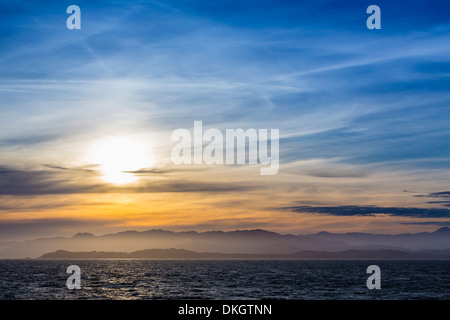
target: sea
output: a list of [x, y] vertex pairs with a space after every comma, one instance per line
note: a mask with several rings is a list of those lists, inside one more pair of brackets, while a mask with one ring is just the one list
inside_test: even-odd
[[[450, 300], [450, 261], [446, 260], [437, 261], [371, 260], [0, 260], [0, 299], [54, 300], [87, 299], [115, 300], [124, 299], [231, 299], [236, 300], [247, 299], [362, 300], [434, 299], [443, 300]], [[381, 271], [381, 289], [368, 289], [366, 282], [370, 274], [366, 273], [369, 265], [378, 265]], [[68, 289], [66, 280], [72, 275], [67, 273], [67, 268], [73, 264], [80, 268], [80, 289]]]

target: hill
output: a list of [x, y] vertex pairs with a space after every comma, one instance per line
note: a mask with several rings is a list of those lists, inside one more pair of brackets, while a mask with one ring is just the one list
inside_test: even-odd
[[39, 259], [450, 259], [450, 250], [424, 251], [414, 251], [410, 252], [390, 250], [375, 250], [371, 251], [355, 250], [349, 250], [336, 252], [312, 251], [303, 251], [291, 254], [234, 254], [218, 253], [198, 252], [180, 249], [169, 248], [171, 249], [147, 249], [128, 253], [124, 252], [99, 252], [95, 251], [87, 252], [72, 252], [60, 250], [42, 255]]

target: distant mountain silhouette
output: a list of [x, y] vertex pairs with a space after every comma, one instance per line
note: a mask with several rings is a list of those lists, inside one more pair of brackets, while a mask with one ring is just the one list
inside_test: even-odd
[[431, 233], [426, 232], [413, 234], [408, 233], [395, 235], [383, 234], [352, 233], [340, 234], [336, 234], [325, 232], [320, 232], [316, 234], [307, 235], [310, 237], [326, 241], [339, 241], [354, 246], [385, 246], [401, 248], [412, 250], [423, 249], [446, 249], [450, 248], [450, 228], [446, 227], [443, 227]]
[[72, 252], [60, 250], [42, 255], [39, 259], [450, 259], [450, 250], [420, 251], [410, 251], [410, 252], [390, 250], [376, 250], [372, 251], [354, 250], [350, 250], [335, 252], [303, 251], [291, 254], [234, 254], [218, 253], [198, 252], [180, 249], [153, 249], [141, 250], [129, 253], [123, 252], [99, 252], [95, 251], [89, 252]]
[[95, 235], [91, 233], [78, 233], [72, 237], [77, 238], [91, 238], [95, 237]]
[[178, 232], [160, 230], [136, 231], [132, 230], [98, 236], [88, 233], [79, 233], [72, 237], [60, 237], [39, 239], [16, 242], [6, 242], [0, 243], [0, 258], [15, 258], [38, 257], [47, 252], [62, 250], [77, 252], [83, 251], [128, 252], [150, 249], [160, 249], [175, 248], [198, 252], [214, 252], [226, 254], [292, 254], [303, 251], [326, 252], [340, 252], [348, 250], [371, 251], [389, 250], [404, 251], [428, 249], [429, 250], [441, 250], [450, 248], [450, 229], [445, 227], [431, 233], [427, 232], [412, 234], [385, 235], [381, 234], [355, 233], [338, 234], [323, 232], [307, 235], [284, 235], [260, 229], [250, 230], [194, 232], [196, 231]]
[[450, 228], [448, 227], [441, 227], [441, 228], [435, 231], [434, 234], [446, 234], [446, 235], [450, 234]]

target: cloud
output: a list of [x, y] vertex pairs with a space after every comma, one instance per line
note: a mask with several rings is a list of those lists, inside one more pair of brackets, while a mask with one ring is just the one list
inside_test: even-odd
[[340, 159], [309, 159], [311, 160], [299, 161], [291, 164], [283, 169], [283, 171], [292, 174], [301, 174], [303, 175], [321, 178], [366, 178], [371, 174], [370, 170], [361, 166], [351, 165], [345, 164], [347, 163], [342, 163]]
[[55, 134], [56, 135], [42, 135], [24, 136], [16, 137], [8, 139], [0, 139], [0, 147], [16, 146], [20, 145], [29, 146], [31, 145], [44, 143], [50, 141], [56, 140], [61, 137], [59, 137], [59, 136]]
[[428, 218], [445, 218], [450, 217], [450, 209], [420, 208], [396, 207], [361, 206], [340, 206], [332, 207], [334, 206], [326, 207], [300, 206], [296, 206], [292, 207], [285, 207], [281, 209], [285, 209], [300, 213], [310, 213], [322, 215], [345, 216], [374, 216], [378, 215], [399, 216], [405, 217]]
[[191, 168], [186, 167], [178, 168], [171, 167], [168, 167], [164, 168], [157, 168], [143, 169], [131, 171], [122, 171], [125, 173], [129, 173], [138, 175], [142, 176], [149, 175], [167, 174], [174, 173], [178, 173], [187, 172], [200, 171], [203, 169], [196, 167], [189, 167]]
[[400, 224], [409, 225], [426, 225], [443, 226], [450, 226], [450, 221], [429, 221], [425, 222], [404, 222]]
[[79, 205], [81, 203], [77, 203], [70, 201], [60, 201], [62, 202], [57, 202], [41, 204], [31, 205], [19, 205], [15, 204], [11, 205], [0, 205], [0, 211], [5, 211], [22, 212], [48, 210], [57, 208], [61, 208], [69, 206], [73, 206], [75, 204]]
[[0, 238], [2, 241], [11, 240], [20, 240], [29, 239], [37, 237], [45, 237], [51, 234], [51, 236], [73, 234], [80, 232], [80, 230], [90, 230], [100, 228], [121, 222], [116, 220], [98, 220], [92, 219], [88, 220], [65, 218], [43, 218], [41, 219], [28, 219], [9, 221], [0, 221]]
[[435, 200], [427, 202], [427, 203], [432, 204], [440, 204], [447, 207], [450, 207], [450, 191], [443, 191], [441, 192], [435, 192], [424, 195], [416, 195], [413, 197], [425, 197], [437, 199], [445, 199], [443, 200]]
[[306, 174], [314, 177], [327, 178], [362, 178], [367, 177], [368, 174], [364, 172], [359, 172], [343, 171], [339, 172], [339, 171], [326, 170], [322, 170], [318, 169], [319, 170], [311, 170]]
[[430, 201], [426, 203], [433, 204], [440, 204], [447, 207], [450, 207], [450, 201]]
[[101, 165], [96, 164], [80, 166], [81, 167], [72, 167], [72, 168], [60, 166], [58, 165], [44, 164], [43, 166], [48, 168], [50, 169], [63, 170], [67, 170], [75, 172], [80, 171], [88, 172], [89, 173], [93, 173], [97, 171], [93, 169], [100, 167], [99, 166]]
[[415, 197], [422, 197], [439, 198], [450, 199], [450, 191], [444, 191], [442, 192], [435, 192], [424, 195], [415, 195]]
[[88, 193], [104, 191], [104, 186], [88, 182], [91, 178], [99, 176], [97, 172], [82, 170], [61, 170], [59, 167], [58, 170], [28, 170], [15, 170], [3, 167], [0, 167], [0, 194], [5, 195], [32, 195], [55, 194]]
[[[0, 195], [33, 195], [66, 194], [111, 193], [160, 193], [171, 192], [178, 193], [182, 192], [207, 193], [238, 192], [260, 189], [262, 185], [255, 183], [233, 182], [220, 181], [216, 182], [206, 181], [194, 181], [182, 176], [172, 177], [165, 177], [168, 179], [156, 181], [145, 179], [146, 176], [161, 175], [178, 171], [177, 169], [163, 169], [139, 170], [134, 172], [142, 178], [138, 183], [123, 186], [106, 183], [101, 181], [101, 173], [92, 169], [96, 166], [90, 166], [71, 168], [55, 165], [44, 165], [48, 168], [54, 170], [28, 170], [15, 170], [4, 167], [0, 167]], [[184, 169], [179, 170], [183, 172]]]
[[59, 209], [68, 207], [83, 206], [88, 206], [91, 208], [95, 206], [116, 205], [116, 202], [96, 201], [89, 201], [64, 197], [64, 199], [57, 198], [52, 195], [48, 197], [39, 197], [41, 196], [34, 197], [29, 195], [23, 196], [17, 196], [1, 195], [0, 200], [1, 201], [0, 208], [0, 212], [42, 212], [55, 209]]

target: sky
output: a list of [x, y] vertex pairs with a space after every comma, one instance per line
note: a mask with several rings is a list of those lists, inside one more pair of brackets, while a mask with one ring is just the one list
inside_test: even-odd
[[[412, 0], [407, 2], [351, 0], [283, 1], [19, 1], [0, 3], [0, 240], [15, 240], [89, 232], [99, 234], [133, 229], [206, 230], [264, 229], [284, 233], [303, 234], [321, 231], [389, 233], [432, 231], [450, 224], [450, 125], [450, 7], [447, 1]], [[176, 165], [171, 161], [172, 131], [181, 128], [192, 130], [194, 121], [202, 121], [204, 128], [231, 129], [280, 129], [280, 167], [277, 175], [261, 176], [256, 165]], [[381, 30], [368, 30], [366, 8], [373, 3], [381, 7]], [[68, 30], [66, 8], [73, 3], [81, 8], [81, 30]], [[131, 158], [120, 174], [121, 180], [109, 179], [107, 167], [126, 156]]]

